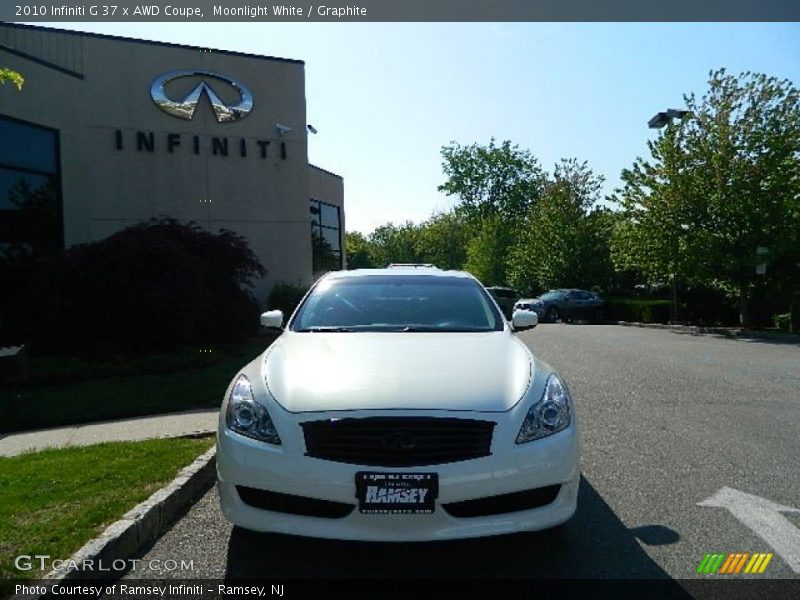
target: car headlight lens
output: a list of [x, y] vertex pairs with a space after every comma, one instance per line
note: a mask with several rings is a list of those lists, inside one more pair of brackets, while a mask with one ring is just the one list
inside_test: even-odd
[[254, 400], [251, 383], [246, 376], [240, 375], [234, 384], [229, 397], [226, 419], [228, 427], [239, 434], [280, 446], [281, 440], [266, 408]]
[[571, 418], [571, 413], [569, 393], [561, 380], [555, 374], [551, 374], [546, 383], [543, 398], [530, 408], [516, 439], [516, 443], [520, 444], [543, 438], [565, 429], [569, 425]]

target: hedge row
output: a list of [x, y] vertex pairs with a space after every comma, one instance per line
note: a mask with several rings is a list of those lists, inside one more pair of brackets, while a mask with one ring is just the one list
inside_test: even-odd
[[610, 320], [649, 323], [667, 323], [670, 319], [670, 300], [654, 299], [607, 298], [606, 317]]

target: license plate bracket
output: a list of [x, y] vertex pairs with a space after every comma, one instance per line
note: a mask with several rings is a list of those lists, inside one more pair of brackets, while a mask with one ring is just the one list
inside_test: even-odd
[[360, 514], [432, 514], [435, 509], [435, 500], [438, 496], [438, 473], [401, 473], [379, 472], [358, 472], [355, 477], [356, 491]]

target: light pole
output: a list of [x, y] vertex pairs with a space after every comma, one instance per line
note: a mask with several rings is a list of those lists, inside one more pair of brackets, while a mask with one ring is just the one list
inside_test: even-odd
[[[685, 117], [691, 115], [691, 111], [684, 109], [668, 109], [657, 113], [648, 121], [648, 127], [652, 129], [660, 129], [672, 123], [673, 119], [681, 120]], [[677, 320], [677, 284], [676, 277], [673, 273], [671, 280], [671, 319], [673, 322]]]
[[684, 109], [668, 109], [665, 111], [659, 112], [648, 121], [649, 128], [654, 129], [659, 129], [671, 123], [673, 119], [681, 119], [691, 114], [691, 111]]

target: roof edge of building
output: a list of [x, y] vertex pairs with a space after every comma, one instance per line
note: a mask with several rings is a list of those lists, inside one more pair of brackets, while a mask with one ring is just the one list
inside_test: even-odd
[[310, 163], [307, 165], [311, 168], [315, 169], [324, 173], [343, 180], [343, 176], [340, 175], [332, 172], [316, 165]]
[[290, 63], [294, 64], [305, 65], [303, 60], [278, 57], [248, 53], [244, 52], [210, 48], [199, 46], [166, 42], [114, 35], [65, 29], [18, 23], [0, 22], [0, 27], [14, 28], [57, 33], [116, 41], [122, 41], [166, 47], [171, 48], [204, 51], [232, 56]]

